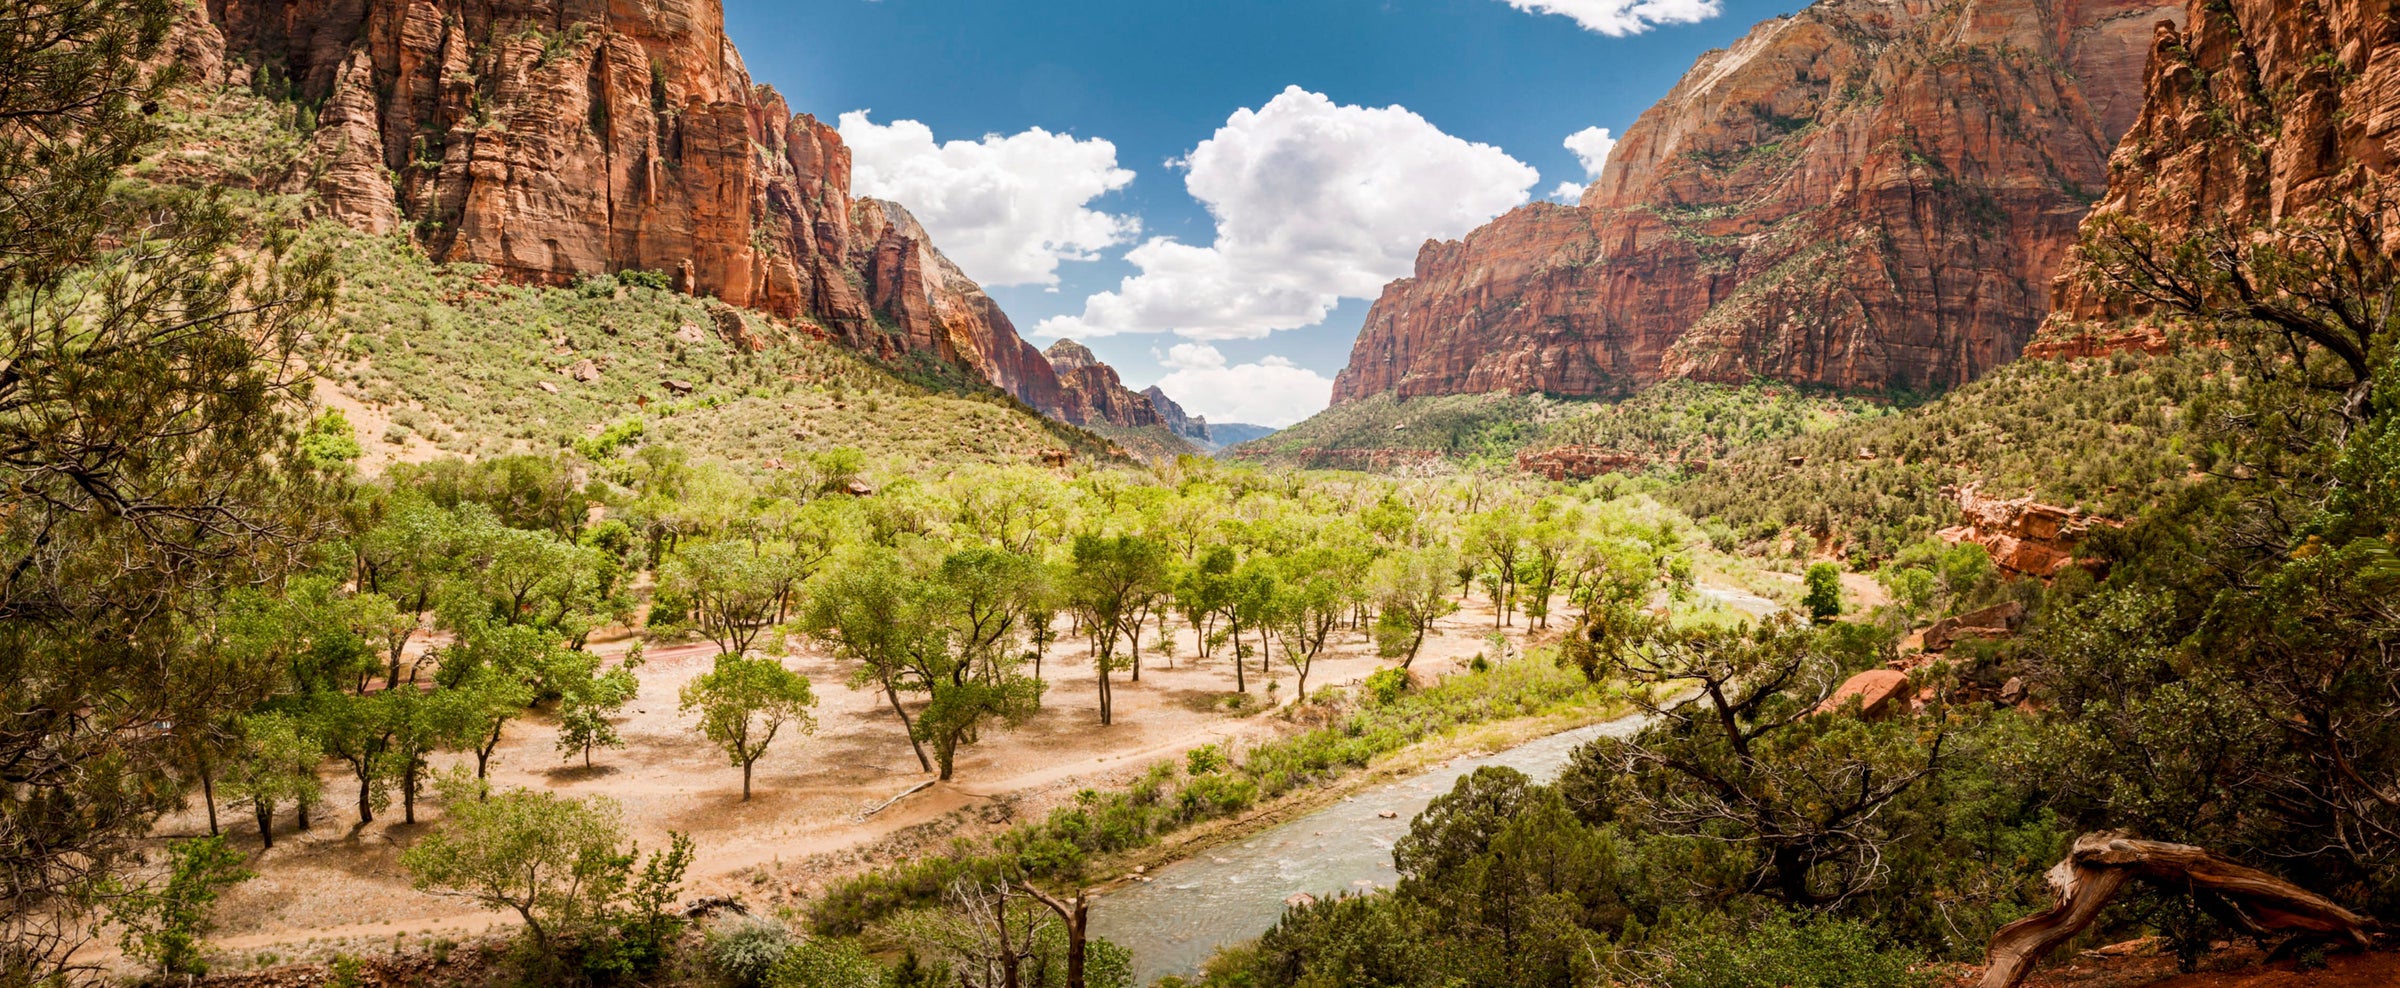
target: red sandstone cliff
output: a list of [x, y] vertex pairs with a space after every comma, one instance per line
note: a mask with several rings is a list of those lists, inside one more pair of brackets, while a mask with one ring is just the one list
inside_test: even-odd
[[[2126, 215], [2175, 240], [2213, 226], [2240, 230], [2292, 217], [2335, 197], [2389, 206], [2394, 168], [2400, 167], [2400, 9], [2390, 0], [2192, 0], [2182, 26], [2162, 23], [2155, 28], [2141, 114], [2111, 158], [2111, 182], [2091, 221]], [[2038, 341], [2043, 351], [2068, 357], [2161, 342], [2154, 327], [2112, 321], [2134, 314], [2098, 288], [2098, 281], [2076, 256], [2056, 282], [2056, 313]], [[2400, 229], [2398, 216], [2385, 228]]]
[[1160, 416], [1149, 398], [1124, 386], [1115, 370], [1101, 361], [1085, 346], [1070, 339], [1060, 339], [1046, 350], [1047, 360], [1055, 371], [1061, 392], [1061, 412], [1055, 416], [1076, 425], [1101, 422], [1128, 427], [1136, 427], [1161, 424]]
[[1533, 203], [1455, 241], [1426, 244], [1412, 277], [1391, 284], [1373, 308], [1334, 391], [1337, 403], [1393, 389], [1405, 396], [1493, 391], [1606, 394], [1676, 376], [1731, 381], [1761, 376], [1855, 388], [1954, 386], [2014, 357], [2047, 313], [2049, 285], [2089, 204], [2106, 185], [2106, 155], [2141, 111], [2139, 91], [2153, 23], [2177, 11], [2164, 0], [1825, 0], [1795, 15], [1764, 22], [1731, 48], [1704, 56], [1660, 103], [1636, 120], [1578, 206]]
[[809, 115], [795, 115], [771, 88], [753, 84], [724, 29], [720, 0], [205, 0], [178, 41], [178, 56], [210, 81], [284, 91], [317, 108], [310, 155], [286, 185], [312, 193], [319, 214], [375, 234], [406, 228], [437, 260], [484, 263], [517, 280], [554, 283], [631, 268], [667, 271], [680, 289], [821, 326], [828, 334], [888, 359], [919, 352], [960, 364], [1047, 414], [1078, 422], [1047, 359], [1020, 338], [999, 306], [933, 247], [915, 219], [893, 204], [851, 197], [849, 152], [833, 129]]

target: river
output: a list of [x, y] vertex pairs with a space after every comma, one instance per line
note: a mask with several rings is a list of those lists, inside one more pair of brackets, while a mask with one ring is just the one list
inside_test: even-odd
[[1546, 783], [1558, 776], [1576, 747], [1601, 736], [1627, 736], [1640, 725], [1637, 715], [1541, 738], [1489, 756], [1457, 758], [1431, 771], [1358, 792], [1333, 805], [1257, 835], [1160, 868], [1149, 876], [1152, 880], [1115, 890], [1094, 901], [1091, 932], [1132, 950], [1139, 985], [1170, 974], [1191, 977], [1219, 946], [1258, 936], [1279, 918], [1289, 897], [1304, 892], [1321, 898], [1394, 884], [1391, 849], [1433, 797], [1448, 792], [1459, 778], [1483, 766], [1505, 765]]
[[[1392, 847], [1435, 796], [1448, 792], [1459, 778], [1483, 766], [1509, 766], [1543, 783], [1555, 779], [1577, 747], [1600, 736], [1624, 737], [1638, 729], [1644, 718], [1634, 715], [1537, 739], [1492, 755], [1455, 759], [1431, 771], [1361, 791], [1333, 805], [1254, 836], [1163, 867], [1147, 876], [1152, 880], [1123, 887], [1093, 902], [1091, 932], [1133, 951], [1138, 986], [1167, 975], [1196, 976], [1202, 962], [1222, 946], [1258, 936], [1281, 916], [1288, 898], [1303, 892], [1321, 898], [1393, 885]], [[1701, 596], [1760, 618], [1781, 609], [1773, 600], [1732, 588], [1700, 585]]]

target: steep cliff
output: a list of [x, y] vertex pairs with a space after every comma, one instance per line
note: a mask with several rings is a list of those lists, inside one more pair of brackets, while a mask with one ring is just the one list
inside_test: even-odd
[[1459, 241], [1426, 244], [1413, 277], [1390, 284], [1373, 308], [1334, 391], [1338, 403], [1392, 390], [1404, 396], [1495, 391], [1610, 394], [1673, 377], [1734, 382], [1760, 376], [1852, 388], [1925, 388], [1960, 384], [2015, 356], [2048, 311], [2050, 283], [2084, 213], [2106, 184], [2106, 155], [2140, 112], [2140, 84], [2153, 23], [2177, 10], [2162, 0], [1824, 0], [1798, 14], [1761, 23], [1732, 48], [1708, 54], [1630, 128], [1577, 206], [1537, 203], [1512, 212]]
[[1158, 386], [1154, 385], [1139, 393], [1148, 400], [1158, 415], [1161, 424], [1174, 434], [1205, 446], [1214, 446], [1210, 425], [1204, 417], [1191, 416]]
[[1055, 417], [1074, 424], [1103, 423], [1129, 428], [1159, 425], [1161, 420], [1157, 410], [1147, 397], [1124, 386], [1115, 370], [1099, 360], [1090, 349], [1072, 339], [1060, 339], [1045, 351], [1049, 364], [1055, 371], [1059, 385], [1061, 410]]
[[753, 84], [724, 29], [720, 0], [208, 0], [187, 19], [177, 56], [207, 80], [289, 96], [314, 111], [310, 153], [284, 182], [288, 191], [311, 192], [317, 213], [373, 234], [405, 229], [437, 260], [486, 264], [514, 280], [556, 284], [603, 273], [653, 269], [670, 275], [676, 288], [816, 326], [854, 347], [890, 359], [920, 354], [959, 364], [1045, 413], [1067, 418], [1056, 376], [986, 294], [937, 251], [905, 209], [850, 195], [850, 153], [832, 128], [806, 113], [795, 115], [771, 88]]
[[[2094, 209], [2087, 230], [2120, 215], [2147, 225], [2171, 242], [2212, 227], [2237, 230], [2298, 216], [2334, 198], [2396, 210], [2392, 174], [2400, 164], [2400, 8], [2388, 0], [2192, 0], [2182, 26], [2163, 22], [2155, 28], [2141, 114], [2111, 159], [2111, 179], [2105, 199]], [[2068, 356], [2165, 345], [2154, 328], [2118, 322], [2136, 314], [2104, 291], [2097, 273], [2077, 253], [2056, 282], [2056, 311], [2036, 345], [2040, 353]], [[2400, 230], [2400, 215], [2386, 216], [2385, 229]]]

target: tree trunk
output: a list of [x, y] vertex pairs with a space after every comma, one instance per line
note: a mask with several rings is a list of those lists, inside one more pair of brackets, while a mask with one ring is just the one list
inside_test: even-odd
[[2229, 861], [2199, 847], [2134, 839], [2111, 831], [2079, 836], [2067, 858], [2051, 869], [2046, 878], [2059, 900], [2050, 910], [2010, 923], [1995, 934], [1987, 951], [1987, 966], [1976, 988], [2016, 988], [2043, 956], [2090, 925], [2105, 906], [2131, 879], [2144, 878], [2168, 890], [2207, 891], [2223, 899], [2234, 919], [2254, 934], [2288, 931], [2345, 939], [2365, 947], [2374, 922], [2322, 897], [2266, 873]]
[[402, 790], [404, 813], [404, 823], [413, 825], [416, 821], [414, 815], [414, 805], [417, 793], [418, 776], [421, 763], [413, 759], [403, 771]]
[[922, 771], [931, 772], [935, 769], [924, 751], [922, 745], [915, 737], [912, 723], [897, 695], [895, 683], [886, 678], [885, 684], [887, 696], [909, 739]]
[[1085, 962], [1087, 937], [1088, 897], [1079, 889], [1071, 900], [1062, 900], [1026, 883], [1021, 882], [1019, 886], [1059, 916], [1067, 930], [1067, 988], [1085, 988]]
[[309, 802], [305, 797], [297, 801], [296, 812], [296, 821], [297, 829], [303, 831], [310, 829], [311, 825], [309, 806]]
[[197, 760], [198, 773], [202, 784], [210, 834], [216, 837], [220, 832], [217, 807], [213, 789], [213, 773], [208, 757], [203, 752]]
[[1246, 669], [1241, 652], [1241, 646], [1240, 629], [1238, 623], [1229, 626], [1233, 651], [1233, 656], [1237, 682], [1237, 692], [1246, 694]]
[[262, 850], [271, 850], [273, 846], [273, 803], [263, 799], [256, 799], [254, 803], [254, 814], [262, 841]]
[[358, 808], [361, 824], [371, 823], [373, 819], [373, 813], [370, 795], [371, 790], [370, 781], [367, 777], [361, 775], [358, 797]]
[[743, 775], [743, 801], [750, 801], [752, 794], [752, 768], [754, 761], [746, 758], [742, 763]]

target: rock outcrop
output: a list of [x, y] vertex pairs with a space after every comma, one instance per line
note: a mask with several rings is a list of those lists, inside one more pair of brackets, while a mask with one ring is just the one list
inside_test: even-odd
[[[2301, 215], [2338, 197], [2387, 209], [2385, 230], [2400, 230], [2392, 174], [2400, 164], [2400, 14], [2388, 0], [2190, 0], [2183, 22], [2155, 25], [2140, 115], [2112, 157], [2109, 187], [2085, 229], [2121, 216], [2137, 221], [2172, 241], [2212, 227], [2238, 231]], [[2078, 251], [2056, 283], [2055, 313], [2040, 342], [2046, 351], [2072, 356], [2152, 328], [2127, 319], [2142, 315], [2110, 296]]]
[[2015, 573], [2046, 578], [2055, 576], [2074, 561], [2075, 548], [2094, 524], [2119, 524], [2075, 509], [2039, 503], [2030, 496], [2011, 499], [1994, 498], [1981, 493], [1974, 483], [1947, 492], [1956, 499], [1965, 524], [1941, 530], [1938, 537], [1953, 545], [1971, 542], [1983, 546], [1998, 566]]
[[1054, 416], [1074, 424], [1104, 423], [1129, 428], [1160, 424], [1160, 416], [1147, 397], [1125, 387], [1116, 371], [1101, 361], [1085, 346], [1071, 339], [1060, 339], [1045, 351], [1048, 363], [1054, 369], [1060, 392], [1060, 409]]
[[1729, 49], [1706, 54], [1664, 98], [1631, 126], [1577, 206], [1536, 202], [1455, 241], [1426, 244], [1413, 277], [1390, 284], [1372, 310], [1334, 393], [1337, 403], [1391, 390], [1405, 396], [1496, 391], [1609, 394], [1674, 377], [1736, 382], [1760, 376], [1852, 388], [1924, 388], [1960, 384], [2015, 356], [2049, 310], [2049, 286], [2089, 206], [2107, 184], [2106, 156], [2141, 112], [2140, 85], [2154, 22], [2181, 9], [2165, 0], [1824, 0], [1794, 15], [1764, 22]]
[[852, 197], [850, 153], [834, 129], [812, 116], [794, 113], [772, 88], [754, 84], [724, 29], [721, 0], [210, 0], [185, 20], [176, 55], [208, 81], [288, 94], [316, 110], [309, 153], [285, 183], [288, 190], [311, 192], [318, 214], [378, 235], [404, 229], [438, 260], [486, 264], [515, 281], [554, 284], [633, 269], [663, 272], [676, 288], [799, 322], [887, 360], [924, 356], [960, 365], [1046, 414], [1070, 416], [1055, 374], [988, 295], [935, 249], [918, 222], [895, 204]]
[[1161, 422], [1168, 430], [1178, 436], [1205, 446], [1214, 446], [1209, 424], [1204, 417], [1191, 416], [1156, 384], [1140, 392], [1151, 403]]
[[1612, 472], [1640, 472], [1652, 461], [1644, 454], [1591, 446], [1571, 445], [1521, 452], [1515, 462], [1518, 470], [1538, 475], [1553, 481], [1578, 481], [1591, 479]]

